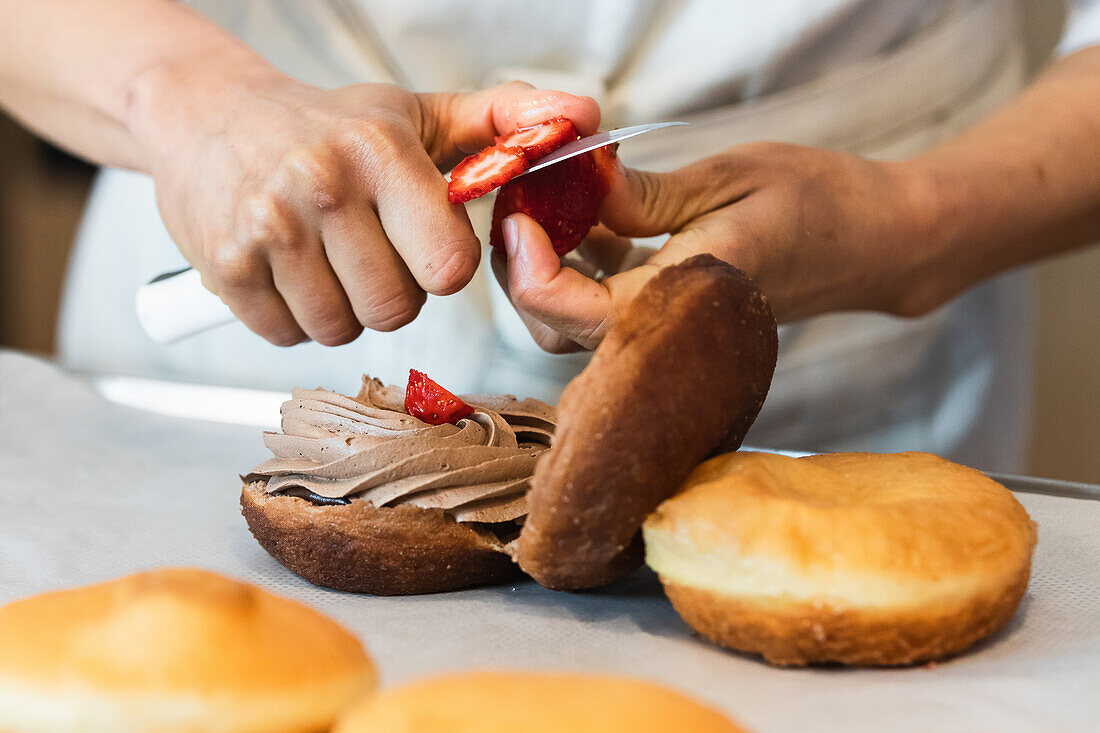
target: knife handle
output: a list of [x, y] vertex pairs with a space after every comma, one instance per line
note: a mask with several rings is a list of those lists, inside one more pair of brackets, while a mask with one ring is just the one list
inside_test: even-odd
[[135, 308], [140, 325], [147, 335], [159, 343], [170, 344], [199, 333], [235, 320], [234, 314], [221, 300], [202, 285], [200, 274], [191, 267], [174, 272], [164, 273], [139, 289], [135, 297]]

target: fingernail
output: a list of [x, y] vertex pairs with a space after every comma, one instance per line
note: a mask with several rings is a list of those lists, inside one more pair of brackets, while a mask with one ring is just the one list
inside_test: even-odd
[[517, 223], [510, 217], [506, 217], [502, 223], [502, 232], [505, 250], [510, 259], [518, 248], [519, 231]]

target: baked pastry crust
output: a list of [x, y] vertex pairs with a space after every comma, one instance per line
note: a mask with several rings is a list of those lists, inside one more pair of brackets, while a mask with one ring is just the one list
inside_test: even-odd
[[447, 591], [475, 585], [499, 582], [518, 576], [520, 572], [502, 544], [492, 533], [456, 521], [440, 510], [403, 505], [379, 508], [361, 500], [342, 505], [318, 505], [296, 496], [268, 495], [259, 481], [245, 486], [241, 494], [242, 513], [258, 543], [284, 566], [313, 584], [340, 590], [381, 595], [416, 594]]
[[679, 495], [663, 503], [645, 522], [647, 561], [658, 573], [675, 608], [691, 627], [718, 645], [759, 655], [775, 665], [838, 663], [857, 665], [906, 665], [950, 656], [997, 632], [1010, 620], [1026, 590], [1036, 538], [1035, 526], [1011, 493], [981, 473], [929, 454], [830, 454], [796, 459], [766, 454], [740, 453], [717, 457], [697, 467]]
[[765, 296], [743, 272], [709, 255], [700, 255], [660, 271], [633, 300], [596, 351], [588, 367], [565, 389], [559, 404], [559, 419], [552, 449], [540, 458], [528, 496], [529, 514], [518, 543], [517, 559], [523, 570], [549, 589], [574, 590], [604, 585], [640, 564], [642, 553], [638, 530], [647, 515], [663, 500], [673, 494], [694, 467], [709, 454], [736, 449], [761, 408], [771, 382], [777, 351], [776, 323]]
[[407, 733], [411, 731], [437, 731], [451, 733], [482, 733], [519, 727], [526, 733], [664, 733], [671, 731], [689, 731], [693, 733], [744, 733], [741, 729], [720, 713], [680, 693], [652, 682], [627, 678], [585, 674], [499, 672], [475, 672], [440, 676], [388, 689], [353, 707], [340, 721], [332, 733]]
[[1030, 566], [1024, 566], [1009, 586], [951, 604], [931, 604], [926, 607], [885, 610], [834, 607], [815, 603], [762, 603], [726, 597], [714, 592], [683, 586], [662, 577], [665, 590], [676, 611], [692, 628], [712, 642], [734, 650], [759, 655], [777, 667], [832, 663], [863, 666], [900, 666], [941, 659], [963, 651], [979, 641], [996, 633], [1011, 619], [1027, 588]]
[[145, 733], [149, 731], [310, 733], [327, 729], [348, 704], [377, 685], [374, 667], [359, 641], [336, 622], [303, 605], [202, 569], [170, 568], [140, 573], [91, 586], [53, 592], [17, 601], [0, 608], [0, 731]]

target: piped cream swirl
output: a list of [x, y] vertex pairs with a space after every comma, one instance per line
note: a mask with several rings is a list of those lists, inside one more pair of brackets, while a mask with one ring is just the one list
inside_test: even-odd
[[295, 389], [291, 399], [282, 405], [281, 433], [264, 433], [264, 442], [274, 455], [243, 478], [246, 482], [265, 481], [267, 493], [300, 495], [319, 501], [365, 500], [379, 507], [404, 504], [444, 510], [459, 522], [499, 523], [521, 520], [527, 513], [526, 495], [538, 456], [549, 447], [557, 416], [554, 407], [534, 399], [520, 401], [510, 396], [476, 395], [461, 396], [476, 411], [456, 424], [430, 425], [403, 412], [403, 390], [364, 376], [363, 388], [356, 399], [324, 390]]

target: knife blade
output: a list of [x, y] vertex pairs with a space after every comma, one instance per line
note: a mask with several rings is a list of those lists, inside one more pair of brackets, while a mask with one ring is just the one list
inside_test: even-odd
[[517, 178], [545, 168], [570, 158], [601, 147], [656, 130], [676, 126], [688, 125], [689, 123], [677, 121], [669, 122], [644, 124], [601, 132], [570, 142], [548, 155], [540, 159]]

